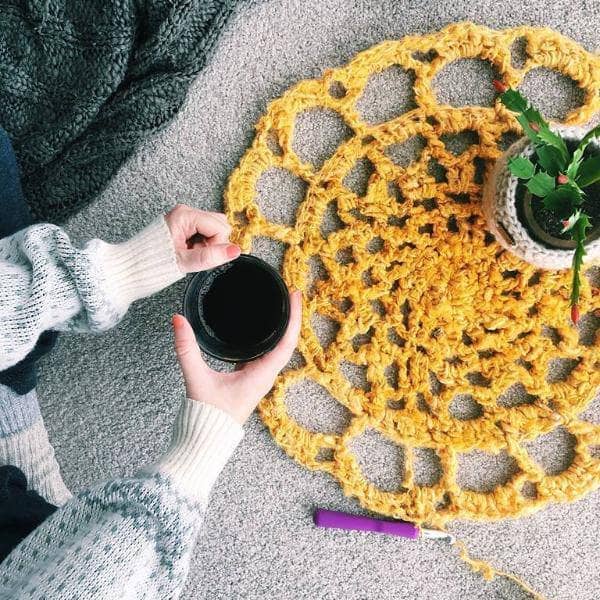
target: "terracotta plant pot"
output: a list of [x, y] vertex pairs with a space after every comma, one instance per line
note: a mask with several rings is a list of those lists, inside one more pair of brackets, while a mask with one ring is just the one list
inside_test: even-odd
[[[535, 202], [542, 202], [539, 198], [533, 197], [519, 180], [509, 172], [507, 165], [509, 158], [516, 156], [526, 157], [535, 162], [534, 148], [528, 138], [524, 137], [512, 144], [488, 171], [483, 192], [483, 209], [489, 230], [493, 233], [500, 244], [524, 260], [540, 268], [547, 269], [565, 269], [571, 267], [575, 242], [552, 233], [548, 225], [536, 217]], [[593, 228], [587, 232], [585, 263], [600, 262], [600, 219], [591, 214]], [[574, 127], [553, 127], [565, 140], [568, 146], [575, 147], [588, 131], [583, 129]], [[585, 190], [595, 211], [600, 213], [600, 186], [595, 185]], [[588, 147], [591, 154], [600, 152], [600, 143], [596, 139]]]

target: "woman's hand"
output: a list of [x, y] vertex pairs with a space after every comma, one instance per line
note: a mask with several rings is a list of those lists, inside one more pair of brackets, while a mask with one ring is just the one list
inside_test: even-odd
[[238, 257], [241, 251], [238, 246], [229, 242], [231, 228], [224, 214], [199, 210], [179, 203], [165, 217], [176, 252], [177, 262], [180, 270], [185, 273], [201, 271], [214, 268]]
[[269, 392], [277, 375], [289, 360], [296, 346], [301, 324], [301, 293], [297, 291], [290, 295], [290, 319], [288, 327], [282, 339], [272, 351], [260, 358], [248, 363], [241, 364], [233, 373], [223, 373], [214, 371], [206, 363], [199, 348], [192, 328], [185, 317], [177, 314], [173, 318], [175, 341], [175, 348], [185, 381], [187, 398], [211, 404], [230, 414], [240, 424], [244, 423], [261, 399]]

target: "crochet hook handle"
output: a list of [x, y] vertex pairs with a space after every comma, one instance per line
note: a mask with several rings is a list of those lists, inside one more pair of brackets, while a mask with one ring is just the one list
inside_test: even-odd
[[412, 539], [416, 539], [420, 536], [420, 532], [419, 528], [409, 522], [380, 520], [368, 517], [323, 509], [316, 509], [313, 516], [315, 525], [319, 527], [361, 531], [369, 531], [394, 535]]

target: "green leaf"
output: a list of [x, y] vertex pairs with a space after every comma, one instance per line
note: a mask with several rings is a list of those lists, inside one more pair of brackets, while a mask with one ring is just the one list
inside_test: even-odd
[[510, 110], [514, 112], [522, 112], [527, 109], [528, 103], [526, 99], [519, 91], [513, 89], [509, 89], [500, 96], [501, 103]]
[[540, 165], [549, 175], [556, 176], [564, 170], [565, 162], [559, 150], [553, 146], [545, 145], [538, 145], [535, 150]]
[[578, 197], [576, 191], [571, 187], [567, 185], [563, 185], [553, 190], [544, 197], [543, 201], [545, 208], [555, 213], [561, 218], [571, 214], [576, 206]]
[[517, 156], [515, 157], [511, 157], [508, 162], [508, 167], [512, 175], [519, 178], [524, 179], [529, 179], [534, 175], [535, 171], [535, 165], [527, 158]]
[[600, 124], [587, 133], [581, 141], [577, 149], [577, 150], [581, 150], [582, 155], [583, 152], [594, 138], [600, 136]]
[[534, 195], [542, 198], [555, 189], [555, 179], [546, 173], [544, 172], [538, 172], [530, 179], [526, 185], [527, 189]]
[[549, 126], [545, 123], [540, 125], [540, 130], [538, 134], [539, 139], [550, 146], [556, 148], [560, 153], [564, 164], [566, 164], [569, 158], [569, 153], [566, 145], [563, 139], [558, 135], [550, 130]]
[[516, 117], [517, 120], [522, 127], [525, 134], [534, 144], [538, 144], [540, 141], [537, 132], [532, 129], [529, 124], [529, 120], [527, 118], [524, 114], [517, 114]]
[[600, 154], [586, 159], [579, 166], [576, 182], [581, 188], [586, 187], [600, 180]]
[[572, 306], [578, 303], [580, 295], [581, 280], [580, 273], [583, 262], [583, 258], [586, 252], [584, 244], [586, 237], [586, 231], [591, 225], [588, 214], [582, 213], [572, 229], [572, 237], [577, 243], [572, 262], [573, 272], [573, 277], [570, 301]]

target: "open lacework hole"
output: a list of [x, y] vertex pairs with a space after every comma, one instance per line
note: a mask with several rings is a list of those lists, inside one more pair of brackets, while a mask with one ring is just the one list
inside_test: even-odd
[[397, 491], [402, 489], [402, 484], [405, 474], [405, 452], [404, 447], [396, 444], [375, 430], [368, 429], [360, 435], [352, 439], [348, 447], [355, 456], [365, 478], [384, 491]]
[[328, 392], [324, 387], [309, 379], [305, 379], [295, 383], [288, 388], [285, 395], [285, 402], [288, 414], [300, 425], [313, 432], [341, 434], [349, 425], [351, 418], [351, 413]]
[[481, 372], [469, 372], [465, 377], [471, 385], [478, 387], [489, 388], [491, 383], [491, 380], [483, 375]]
[[297, 210], [300, 204], [304, 200], [307, 188], [306, 182], [286, 169], [271, 167], [262, 173], [257, 182], [255, 200], [266, 219], [275, 223], [290, 225], [294, 224]]
[[282, 269], [285, 252], [287, 248], [286, 244], [272, 238], [264, 236], [256, 236], [252, 241], [251, 253], [256, 256], [264, 260], [280, 272]]
[[368, 158], [364, 157], [356, 161], [356, 162], [343, 180], [343, 185], [358, 196], [361, 197], [367, 193], [369, 179], [375, 170], [373, 163]]
[[429, 371], [428, 376], [429, 383], [429, 387], [431, 394], [435, 396], [439, 396], [443, 391], [445, 386], [441, 383], [436, 375], [431, 371]]
[[440, 104], [445, 104], [457, 107], [473, 105], [486, 106], [492, 106], [495, 99], [495, 93], [492, 83], [493, 79], [499, 79], [498, 73], [488, 61], [476, 58], [469, 58], [455, 60], [442, 69], [436, 76], [433, 83], [437, 91], [437, 99]]
[[399, 203], [404, 203], [405, 199], [402, 194], [400, 187], [395, 183], [395, 182], [391, 181], [387, 183], [387, 188], [389, 197]]
[[340, 324], [336, 320], [318, 313], [314, 313], [311, 318], [311, 325], [319, 342], [323, 349], [327, 349], [335, 340], [340, 328]]
[[381, 300], [376, 299], [371, 301], [370, 302], [373, 312], [377, 315], [381, 317], [386, 316], [387, 312], [383, 303]]
[[512, 131], [509, 131], [502, 134], [498, 142], [498, 146], [500, 150], [505, 151], [516, 142], [520, 139], [520, 136], [516, 133]]
[[352, 136], [352, 131], [336, 111], [324, 108], [312, 108], [301, 112], [297, 115], [294, 128], [294, 134], [292, 148], [301, 160], [313, 164], [315, 168], [320, 168], [326, 160], [330, 158], [341, 144]]
[[267, 133], [266, 140], [266, 144], [270, 151], [276, 156], [283, 156], [283, 150], [279, 142], [278, 136], [276, 132], [271, 130]]
[[430, 62], [439, 56], [438, 52], [433, 49], [428, 50], [430, 51], [424, 52], [420, 51], [416, 51], [412, 53], [412, 58], [418, 61], [423, 62]]
[[348, 297], [345, 297], [339, 300], [334, 300], [333, 303], [342, 313], [346, 313], [352, 308], [353, 304], [352, 300]]
[[327, 238], [333, 232], [343, 229], [345, 226], [339, 215], [337, 202], [334, 200], [328, 203], [325, 208], [321, 222], [320, 231], [324, 238]]
[[414, 483], [419, 486], [426, 487], [431, 487], [438, 484], [442, 477], [443, 471], [440, 459], [436, 452], [432, 448], [417, 447], [413, 449], [414, 475]]
[[233, 214], [234, 223], [238, 226], [242, 228], [247, 226], [250, 222], [247, 215], [245, 211], [238, 211]]
[[307, 365], [306, 361], [303, 356], [297, 348], [293, 352], [291, 357], [284, 369], [284, 371], [299, 369]]
[[318, 462], [330, 462], [334, 460], [334, 450], [331, 448], [320, 448], [315, 458]]
[[535, 482], [527, 481], [521, 486], [520, 492], [522, 496], [528, 499], [533, 499], [537, 498], [537, 485]]
[[519, 89], [540, 112], [549, 119], [563, 120], [570, 111], [581, 106], [584, 102], [584, 90], [578, 87], [572, 79], [557, 71], [543, 67], [539, 67], [531, 70], [526, 74]]
[[479, 144], [479, 134], [474, 130], [465, 130], [455, 134], [445, 134], [441, 136], [441, 141], [443, 142], [446, 149], [455, 155], [459, 155], [468, 150], [471, 146]]
[[314, 293], [316, 290], [318, 282], [328, 280], [329, 276], [328, 272], [321, 258], [316, 255], [311, 255], [308, 260], [307, 288], [310, 293]]
[[480, 418], [483, 414], [483, 408], [470, 394], [456, 394], [448, 406], [448, 411], [453, 418], [463, 421]]
[[593, 311], [582, 316], [578, 325], [579, 337], [579, 344], [586, 346], [593, 346], [595, 343], [596, 337], [600, 328], [600, 310], [597, 316]]
[[392, 363], [385, 368], [384, 373], [385, 377], [388, 384], [392, 389], [397, 390], [399, 385], [399, 371], [397, 363]]
[[507, 483], [519, 470], [516, 460], [505, 451], [496, 453], [474, 450], [470, 452], [458, 454], [457, 484], [463, 489], [483, 493], [488, 493]]
[[333, 80], [330, 85], [328, 91], [331, 96], [336, 99], [341, 99], [345, 97], [347, 93], [345, 86], [339, 81]]
[[486, 168], [486, 163], [484, 159], [480, 157], [475, 157], [473, 160], [474, 170], [474, 174], [473, 179], [474, 183], [479, 185], [483, 184], [485, 176]]
[[402, 168], [406, 168], [413, 162], [417, 161], [427, 144], [426, 139], [420, 135], [416, 135], [404, 141], [389, 145], [385, 149], [386, 156], [396, 165]]
[[339, 250], [338, 250], [335, 257], [336, 261], [342, 265], [347, 265], [355, 262], [352, 247], [348, 246]]
[[387, 407], [393, 410], [403, 410], [406, 406], [406, 401], [403, 397], [399, 399], [394, 399], [388, 400], [387, 405]]
[[363, 120], [369, 124], [375, 124], [385, 122], [401, 115], [416, 107], [413, 89], [415, 78], [414, 71], [407, 71], [396, 64], [384, 70], [370, 76], [361, 96], [356, 103], [356, 108]]
[[570, 374], [578, 365], [580, 361], [576, 359], [562, 358], [557, 358], [549, 361], [546, 380], [549, 383], [555, 383], [565, 381], [567, 380]]
[[596, 288], [600, 289], [600, 265], [595, 265], [590, 267], [585, 271], [584, 275], [588, 280], [589, 284], [592, 288]]
[[352, 346], [355, 352], [362, 346], [369, 343], [374, 335], [375, 331], [373, 327], [370, 327], [367, 332], [363, 333], [356, 334], [352, 339]]
[[527, 52], [527, 39], [524, 37], [519, 37], [514, 40], [510, 48], [511, 60], [512, 66], [516, 69], [522, 69], [524, 66], [529, 56]]
[[376, 236], [370, 240], [367, 244], [367, 252], [374, 254], [380, 252], [384, 247], [384, 240], [380, 236]]
[[542, 337], [545, 337], [551, 340], [554, 345], [558, 346], [562, 340], [562, 338], [557, 329], [543, 324], [541, 332]]
[[600, 426], [600, 394], [598, 394], [588, 405], [585, 410], [580, 413], [579, 418], [584, 421], [592, 423]]
[[353, 387], [366, 391], [370, 391], [371, 385], [367, 378], [367, 367], [362, 365], [358, 365], [349, 361], [343, 360], [340, 364], [340, 370], [343, 375]]
[[523, 444], [528, 453], [531, 457], [544, 471], [548, 476], [557, 475], [569, 468], [575, 457], [575, 446], [577, 442], [576, 438], [561, 425], [548, 433], [540, 436], [531, 442]]
[[388, 328], [387, 336], [389, 341], [402, 349], [406, 344], [406, 340], [400, 336], [394, 328]]
[[501, 395], [497, 399], [498, 405], [507, 408], [523, 405], [533, 404], [539, 397], [528, 393], [525, 387], [520, 383], [516, 383], [511, 386]]

